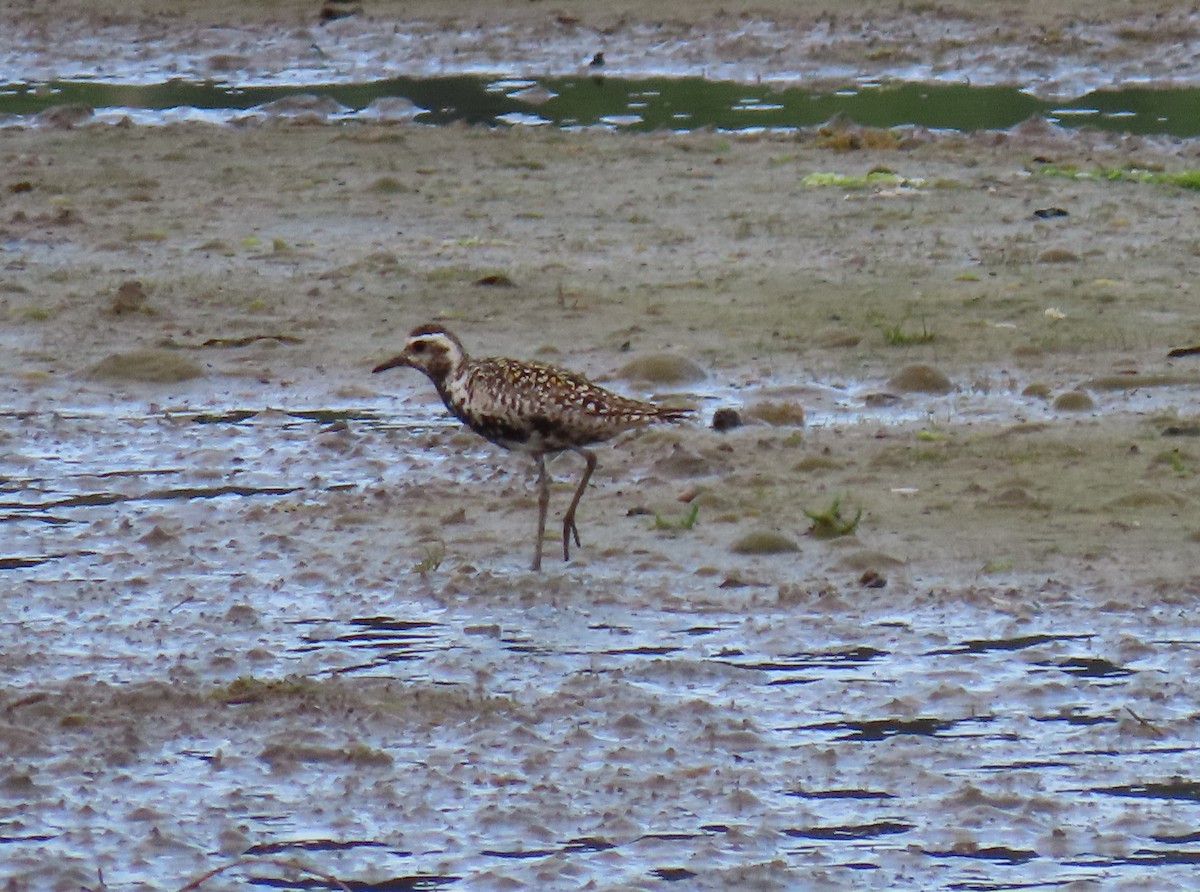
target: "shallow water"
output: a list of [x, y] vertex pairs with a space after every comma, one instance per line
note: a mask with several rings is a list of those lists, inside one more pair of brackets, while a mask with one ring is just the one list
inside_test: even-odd
[[[1089, 880], [1110, 887], [1190, 888], [1200, 813], [1195, 703], [1189, 685], [1200, 661], [1200, 625], [1170, 598], [1097, 603], [1052, 579], [1014, 591], [947, 588], [932, 580], [881, 591], [811, 587], [800, 564], [794, 582], [765, 588], [609, 560], [527, 576], [516, 557], [483, 571], [422, 576], [394, 558], [372, 501], [421, 480], [493, 490], [508, 476], [487, 446], [428, 448], [428, 437], [450, 437], [434, 406], [387, 404], [286, 411], [238, 405], [148, 411], [126, 403], [107, 411], [18, 409], [5, 420], [22, 438], [0, 463], [5, 552], [0, 650], [7, 685], [0, 764], [0, 876], [95, 880], [98, 867], [109, 889], [175, 888], [239, 854], [296, 859], [357, 888], [481, 887], [517, 882], [543, 887], [641, 888], [685, 878], [702, 887], [957, 888], [992, 890]], [[280, 888], [338, 888], [261, 860], [214, 880]], [[245, 676], [286, 680], [280, 690], [233, 695], [230, 682]], [[364, 700], [383, 684], [382, 712]]]
[[[574, 563], [525, 573], [531, 511], [528, 464], [458, 435], [431, 398], [342, 400], [253, 384], [229, 398], [211, 397], [216, 378], [197, 385], [195, 401], [158, 407], [101, 393], [77, 402], [43, 379], [15, 385], [0, 424], [0, 590], [0, 877], [17, 889], [172, 889], [250, 855], [203, 887], [340, 888], [330, 875], [356, 888], [657, 888], [676, 880], [690, 888], [1001, 889], [1081, 883], [1107, 888], [1192, 889], [1200, 853], [1195, 678], [1200, 650], [1193, 595], [1168, 586], [1120, 592], [1019, 571], [947, 581], [931, 563], [883, 567], [882, 589], [837, 565], [835, 546], [806, 542], [795, 555], [740, 558], [717, 534], [711, 556], [629, 514], [665, 440], [629, 441], [601, 461], [630, 473], [598, 479]], [[669, 126], [790, 127], [814, 106], [822, 121], [841, 104], [878, 126], [919, 114], [941, 127], [927, 87], [878, 88], [839, 68], [835, 81], [857, 85], [845, 95], [717, 83], [486, 75], [471, 56], [462, 79], [413, 81], [413, 103], [374, 107], [379, 116], [451, 119], [464, 108], [488, 122]], [[187, 50], [146, 40], [129, 56], [111, 53], [121, 34], [87, 34], [85, 51], [48, 40], [36, 65], [8, 65], [42, 90], [13, 89], [25, 115], [68, 99], [49, 83], [86, 91], [105, 121], [205, 117], [206, 72], [231, 70], [229, 35], [209, 30]], [[863, 407], [877, 383], [847, 381], [800, 389], [779, 380], [699, 392], [703, 407], [765, 399], [803, 403], [809, 424], [803, 448], [843, 425], [906, 430], [950, 419], [988, 431], [1028, 419], [1060, 421], [1065, 437], [1089, 433], [1040, 402], [1000, 389]], [[217, 97], [218, 121], [315, 84], [341, 81], [343, 111], [290, 103], [252, 115], [368, 116], [374, 85], [393, 89], [398, 35], [381, 34], [379, 53], [298, 36], [310, 68], [266, 62], [278, 92]], [[1153, 105], [1170, 92], [1087, 97], [1092, 113], [1058, 117], [1159, 133], [1189, 118]], [[1127, 418], [1195, 405], [1194, 385], [1098, 392], [1098, 416]], [[968, 130], [981, 96], [990, 115], [1056, 114], [1018, 91], [968, 91], [953, 111]], [[440, 525], [453, 525], [462, 548], [425, 574], [415, 562]], [[679, 42], [654, 55], [652, 73], [696, 74]], [[550, 47], [554, 73], [587, 58], [575, 43]], [[448, 56], [419, 46], [411, 57], [435, 75]], [[48, 263], [62, 246], [19, 242], [21, 252]], [[744, 578], [699, 570], [742, 563]], [[262, 42], [237, 47], [254, 63]]]
[[[796, 86], [749, 84], [692, 77], [621, 79], [602, 76], [510, 79], [496, 76], [403, 77], [359, 83], [321, 82], [289, 86], [174, 80], [162, 83], [118, 83], [92, 79], [9, 84], [0, 88], [0, 114], [31, 116], [63, 103], [93, 106], [103, 120], [125, 117], [147, 124], [189, 119], [220, 121], [303, 114], [334, 120], [412, 119], [426, 124], [463, 123], [607, 127], [632, 131], [687, 130], [708, 127], [736, 131], [767, 128], [781, 130], [816, 126], [838, 116], [862, 125], [880, 127], [915, 126], [964, 131], [1008, 129], [1029, 118], [1040, 117], [1065, 127], [1087, 126], [1109, 131], [1187, 137], [1200, 135], [1200, 89], [1131, 87], [1092, 91], [1070, 100], [1037, 98], [1021, 88], [950, 83], [856, 82], [834, 90]], [[322, 98], [328, 105], [288, 103], [299, 94]]]

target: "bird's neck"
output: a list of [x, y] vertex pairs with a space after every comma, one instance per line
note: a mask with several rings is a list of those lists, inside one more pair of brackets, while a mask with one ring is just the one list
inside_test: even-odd
[[467, 393], [467, 380], [469, 376], [468, 362], [463, 361], [453, 364], [449, 363], [427, 370], [426, 373], [434, 385], [444, 404], [456, 415], [461, 416], [462, 409]]

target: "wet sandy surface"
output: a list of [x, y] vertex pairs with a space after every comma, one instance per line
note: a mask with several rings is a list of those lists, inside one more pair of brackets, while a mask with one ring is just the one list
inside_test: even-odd
[[16, 26], [0, 37], [0, 68], [32, 81], [94, 75], [116, 81], [155, 82], [174, 77], [226, 80], [247, 83], [315, 83], [474, 72], [529, 77], [577, 73], [600, 51], [614, 76], [690, 75], [733, 80], [838, 85], [857, 79], [889, 78], [1022, 85], [1043, 96], [1077, 96], [1094, 89], [1132, 84], [1197, 84], [1195, 57], [1200, 34], [1196, 11], [1185, 4], [1094, 0], [1057, 4], [875, 2], [848, 8], [825, 0], [770, 0], [752, 5], [674, 0], [656, 5], [652, 13], [637, 3], [565, 0], [554, 5], [406, 2], [327, 3], [324, 8], [359, 11], [321, 25], [321, 2], [236, 3], [214, 0], [165, 11], [156, 2], [92, 3], [64, 0], [39, 6], [8, 0], [1, 5]]
[[[621, 449], [643, 494], [632, 499], [605, 480], [585, 503], [585, 549], [571, 566], [536, 576], [522, 569], [531, 514], [524, 473], [414, 411], [398, 423], [371, 411], [147, 413], [119, 400], [106, 412], [38, 413], [23, 419], [23, 449], [5, 463], [6, 526], [30, 565], [6, 567], [3, 712], [5, 869], [18, 888], [90, 887], [166, 889], [242, 858], [214, 887], [261, 884], [298, 888], [312, 873], [385, 888], [468, 886], [647, 888], [684, 877], [696, 888], [1008, 888], [1033, 881], [1119, 888], [1188, 888], [1195, 865], [1195, 706], [1190, 684], [1200, 650], [1191, 578], [1121, 581], [1133, 568], [1099, 556], [1026, 572], [976, 569], [974, 582], [931, 582], [946, 566], [913, 553], [906, 563], [871, 548], [896, 519], [875, 508], [856, 542], [804, 543], [799, 554], [743, 559], [729, 553], [730, 521], [672, 534], [648, 532], [648, 519], [617, 514], [662, 490], [651, 471], [667, 444], [634, 440]], [[1052, 539], [1053, 525], [1005, 492], [982, 511], [995, 529], [1021, 519], [1036, 537]], [[418, 573], [424, 538], [447, 542], [443, 567]], [[861, 584], [861, 567], [887, 578], [883, 589]], [[742, 471], [769, 474], [775, 462], [749, 459]]]
[[[1195, 191], [1148, 183], [1051, 175], [1051, 166], [1189, 170], [1194, 144], [1025, 128], [968, 138], [844, 131], [783, 136], [649, 135], [273, 122], [233, 128], [84, 126], [0, 131], [0, 521], [0, 583], [0, 876], [16, 889], [173, 889], [242, 858], [202, 887], [339, 888], [329, 877], [364, 888], [697, 888], [1191, 888], [1197, 851], [1197, 591], [1197, 360], [1166, 353], [1200, 341], [1193, 290]], [[534, 518], [530, 467], [448, 424], [423, 378], [368, 373], [414, 325], [435, 317], [453, 326], [470, 349], [559, 361], [631, 394], [696, 404], [704, 423], [652, 431], [600, 448], [600, 468], [579, 510], [583, 548], [538, 576], [527, 571]], [[671, 352], [697, 361], [708, 377], [688, 385], [626, 380], [618, 371], [632, 357]], [[822, 541], [804, 533], [833, 498], [864, 514], [855, 535]], [[952, 382], [947, 394], [908, 393], [889, 381], [911, 363], [932, 363]], [[721, 406], [773, 418], [720, 434], [706, 424]], [[578, 466], [557, 460], [552, 511], [562, 512]], [[736, 544], [767, 532], [796, 550], [745, 554]], [[1093, 407], [1071, 410], [1054, 401], [1080, 388]], [[894, 179], [844, 180], [887, 168]], [[474, 284], [501, 273], [517, 287]]]

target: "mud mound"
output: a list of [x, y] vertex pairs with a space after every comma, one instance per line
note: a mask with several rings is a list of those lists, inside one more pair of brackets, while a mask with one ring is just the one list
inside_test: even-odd
[[204, 376], [204, 370], [196, 363], [175, 353], [164, 350], [147, 349], [123, 353], [112, 354], [94, 365], [85, 373], [88, 378], [94, 380], [121, 380], [151, 383], [176, 383]]

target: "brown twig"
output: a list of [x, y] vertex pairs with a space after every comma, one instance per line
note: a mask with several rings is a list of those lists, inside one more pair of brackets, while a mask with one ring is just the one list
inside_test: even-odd
[[351, 892], [350, 888], [336, 877], [300, 863], [286, 859], [268, 858], [253, 856], [241, 856], [226, 864], [208, 871], [192, 880], [180, 888], [176, 892], [193, 892], [210, 879], [236, 867], [259, 864], [270, 865], [286, 869], [297, 870], [310, 874], [335, 886], [344, 892]]
[[303, 343], [303, 339], [295, 336], [282, 335], [254, 335], [231, 338], [211, 338], [202, 343], [200, 347], [223, 347], [230, 348], [243, 347], [262, 340], [273, 340], [282, 344], [293, 345]]
[[1161, 738], [1166, 736], [1164, 732], [1148, 720], [1135, 713], [1129, 706], [1124, 706], [1125, 710], [1141, 725], [1157, 736]]

